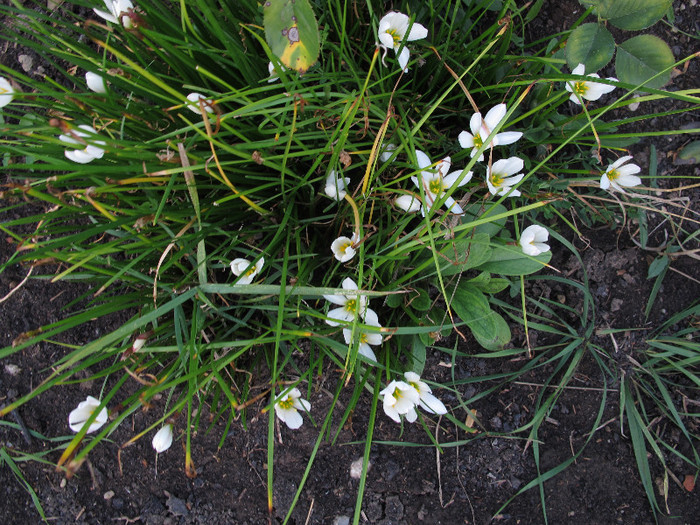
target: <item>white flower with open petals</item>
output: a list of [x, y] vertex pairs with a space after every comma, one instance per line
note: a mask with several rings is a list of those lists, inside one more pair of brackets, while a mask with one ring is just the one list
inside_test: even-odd
[[108, 11], [103, 11], [96, 8], [93, 9], [96, 14], [102, 18], [110, 22], [123, 25], [127, 29], [132, 28], [132, 23], [131, 19], [127, 14], [130, 9], [133, 9], [133, 3], [129, 0], [104, 0], [104, 3]]
[[92, 91], [97, 93], [106, 94], [107, 90], [106, 84], [104, 78], [100, 75], [94, 72], [88, 71], [85, 75], [87, 87]]
[[105, 146], [105, 141], [95, 140], [96, 130], [88, 124], [78, 125], [78, 129], [74, 129], [70, 132], [59, 136], [59, 140], [67, 144], [82, 146], [82, 149], [66, 150], [64, 155], [70, 160], [82, 164], [88, 163], [96, 159], [102, 158], [104, 151], [100, 146]]
[[339, 237], [332, 242], [331, 249], [335, 258], [341, 262], [346, 262], [351, 260], [354, 256], [356, 252], [355, 247], [359, 239], [356, 233], [353, 233], [351, 238], [344, 236]]
[[383, 397], [383, 408], [386, 414], [396, 422], [400, 422], [400, 416], [405, 414], [407, 422], [414, 422], [417, 418], [416, 407], [420, 402], [420, 396], [418, 390], [404, 381], [399, 381], [393, 380], [380, 393]]
[[524, 253], [530, 256], [536, 256], [541, 254], [550, 250], [549, 245], [545, 243], [548, 241], [549, 233], [547, 229], [538, 225], [531, 225], [523, 230], [520, 237], [519, 243]]
[[[85, 401], [79, 403], [77, 408], [70, 412], [69, 417], [69, 427], [74, 432], [80, 432], [87, 421], [97, 409], [100, 405], [100, 401], [92, 396], [88, 396]], [[108, 420], [108, 412], [105, 406], [97, 415], [88, 428], [87, 433], [91, 433], [96, 431], [104, 425]]]
[[600, 181], [600, 188], [607, 190], [612, 188], [625, 194], [623, 187], [633, 187], [641, 184], [641, 179], [634, 174], [641, 172], [641, 168], [637, 165], [632, 163], [625, 164], [634, 157], [628, 155], [622, 157], [610, 165], [603, 174]]
[[236, 277], [240, 276], [236, 284], [250, 284], [258, 273], [260, 272], [264, 264], [264, 257], [260, 257], [253, 266], [249, 260], [242, 258], [237, 258], [230, 262], [230, 267]]
[[[359, 338], [358, 353], [373, 362], [377, 362], [376, 355], [370, 346], [376, 346], [381, 344], [383, 340], [383, 336], [378, 332], [369, 330], [358, 326], [355, 333]], [[373, 310], [367, 309], [363, 323], [363, 325], [381, 328], [377, 315]], [[346, 344], [350, 344], [353, 340], [353, 331], [345, 327], [343, 334]]]
[[277, 417], [281, 420], [291, 429], [298, 429], [303, 423], [303, 419], [299, 411], [310, 412], [311, 406], [307, 400], [301, 398], [301, 394], [298, 388], [294, 388], [289, 391], [276, 397], [274, 407]]
[[[462, 178], [462, 170], [454, 171], [448, 174], [451, 163], [450, 157], [446, 157], [439, 161], [433, 166], [431, 161], [427, 155], [420, 150], [415, 150], [416, 156], [421, 173], [419, 177], [414, 176], [410, 178], [419, 189], [422, 183], [426, 199], [425, 208], [430, 209], [435, 202], [443, 197], [446, 193], [450, 189], [464, 185], [471, 180], [473, 173], [468, 171]], [[451, 196], [446, 199], [444, 204], [451, 213], [460, 214], [464, 213], [460, 205]]]
[[173, 437], [173, 424], [167, 424], [159, 430], [154, 436], [152, 440], [152, 446], [157, 453], [161, 453], [167, 450], [172, 445]]
[[399, 52], [402, 42], [407, 41], [413, 41], [426, 38], [428, 34], [428, 30], [420, 24], [414, 22], [411, 27], [410, 32], [408, 32], [410, 19], [407, 15], [399, 12], [388, 12], [380, 21], [378, 31], [378, 38], [385, 47], [393, 49], [398, 55], [397, 59], [404, 72], [408, 71], [407, 66], [410, 56], [410, 52], [406, 46]]
[[[324, 295], [324, 298], [333, 304], [340, 306], [329, 311], [327, 315], [329, 318], [325, 322], [332, 326], [339, 326], [340, 322], [352, 322], [358, 315], [363, 318], [367, 315], [367, 312], [374, 312], [367, 307], [368, 301], [367, 297], [364, 295], [348, 293], [350, 294], [342, 294]], [[345, 278], [342, 283], [342, 289], [351, 291], [358, 290], [357, 284], [350, 278]]]
[[407, 383], [413, 387], [418, 392], [419, 398], [419, 405], [425, 410], [430, 413], [440, 415], [447, 413], [447, 409], [443, 403], [431, 393], [431, 388], [424, 382], [420, 380], [420, 376], [413, 372], [405, 372], [404, 377]]
[[0, 77], [0, 108], [1, 108], [7, 105], [13, 100], [14, 94], [14, 89], [8, 80], [4, 77]]
[[518, 172], [522, 170], [524, 165], [523, 160], [517, 157], [511, 157], [507, 159], [502, 159], [495, 162], [491, 166], [487, 168], [487, 185], [491, 194], [495, 196], [507, 195], [513, 197], [521, 195], [520, 190], [511, 188], [523, 179], [524, 174]]
[[[593, 81], [578, 80], [565, 83], [565, 87], [568, 92], [572, 93], [569, 99], [576, 104], [581, 104], [581, 98], [591, 101], [596, 101], [603, 95], [612, 92], [615, 88], [615, 86], [600, 83]], [[574, 75], [579, 75], [583, 76], [585, 73], [585, 64], [579, 64], [570, 72]], [[592, 73], [586, 76], [596, 79], [600, 79], [599, 75]], [[609, 77], [605, 80], [617, 82], [617, 78]]]
[[326, 180], [324, 191], [327, 196], [338, 201], [340, 201], [344, 199], [347, 193], [347, 187], [350, 182], [350, 177], [339, 177], [338, 174], [335, 170], [331, 170]]
[[[505, 104], [498, 104], [487, 112], [486, 116], [483, 119], [480, 112], [475, 113], [470, 120], [470, 127], [471, 133], [467, 131], [463, 131], [458, 135], [458, 140], [461, 147], [467, 149], [471, 148], [470, 156], [473, 158], [495, 128], [502, 122], [506, 115], [507, 109]], [[493, 147], [501, 145], [508, 145], [514, 143], [522, 137], [522, 132], [500, 132], [495, 135], [488, 144]], [[484, 154], [482, 153], [477, 160], [484, 161]]]
[[213, 102], [201, 94], [196, 92], [193, 92], [187, 95], [187, 108], [196, 113], [201, 115], [202, 113], [200, 106], [200, 99], [204, 108], [205, 112], [210, 113], [214, 112]]

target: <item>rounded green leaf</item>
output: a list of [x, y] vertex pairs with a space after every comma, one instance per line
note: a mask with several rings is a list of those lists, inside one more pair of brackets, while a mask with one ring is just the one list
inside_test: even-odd
[[651, 26], [658, 21], [665, 15], [672, 3], [672, 0], [598, 0], [592, 1], [588, 0], [584, 5], [591, 5], [595, 6], [595, 12], [601, 18], [608, 21], [614, 26], [624, 30], [634, 31], [644, 29]]
[[264, 4], [264, 23], [266, 40], [272, 51], [286, 67], [296, 70], [301, 73], [306, 72], [317, 60], [319, 53], [319, 38], [318, 25], [311, 6], [308, 0], [267, 0]]
[[616, 75], [620, 81], [635, 85], [640, 85], [646, 82], [645, 86], [658, 89], [670, 81], [670, 69], [674, 63], [674, 58], [671, 50], [665, 42], [659, 38], [652, 35], [639, 35], [626, 41], [619, 46], [616, 59]]
[[585, 72], [594, 72], [600, 70], [611, 61], [615, 50], [615, 45], [613, 37], [605, 27], [596, 23], [588, 23], [580, 26], [573, 31], [569, 37], [565, 48], [567, 63], [571, 69], [575, 68], [578, 64], [585, 64]]

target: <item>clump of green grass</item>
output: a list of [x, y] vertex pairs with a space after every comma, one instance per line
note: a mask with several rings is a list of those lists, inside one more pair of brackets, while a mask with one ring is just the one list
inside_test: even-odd
[[[0, 226], [22, 247], [6, 264], [24, 263], [37, 279], [88, 281], [95, 287], [86, 309], [62, 321], [19, 336], [0, 356], [4, 357], [75, 326], [117, 312], [135, 312], [122, 327], [82, 347], [68, 348], [39, 386], [7, 407], [4, 413], [56, 386], [76, 382], [78, 372], [102, 386], [93, 393], [97, 401], [58, 462], [76, 470], [92, 448], [157, 394], [167, 393], [167, 408], [131, 441], [184, 418], [174, 437], [186, 441], [185, 471], [196, 473], [190, 447], [193, 428], [199, 428], [202, 402], [228, 425], [245, 423], [247, 410], [262, 398], [269, 413], [269, 488], [273, 477], [275, 412], [289, 427], [322, 420], [317, 446], [328, 432], [332, 413], [316, 414], [303, 399], [313, 390], [317, 372], [330, 362], [343, 371], [335, 396], [353, 380], [357, 394], [341, 419], [346, 420], [364, 388], [373, 394], [364, 455], [368, 455], [380, 396], [388, 416], [409, 421], [442, 411], [411, 373], [424, 374], [427, 350], [440, 335], [472, 336], [494, 358], [528, 350], [508, 348], [512, 334], [506, 319], [527, 322], [528, 300], [515, 310], [493, 296], [546, 267], [552, 254], [521, 238], [521, 232], [541, 217], [559, 216], [566, 225], [569, 209], [585, 210], [593, 197], [570, 198], [582, 187], [598, 196], [601, 176], [623, 148], [617, 129], [626, 122], [604, 122], [608, 113], [629, 103], [634, 84], [603, 80], [616, 94], [599, 103], [574, 104], [564, 86], [594, 80], [569, 73], [556, 41], [524, 46], [521, 28], [538, 14], [541, 1], [519, 8], [512, 3], [440, 1], [406, 6], [408, 27], [425, 29], [427, 37], [403, 41], [393, 25], [387, 30], [397, 44], [385, 57], [377, 45], [386, 15], [380, 2], [368, 2], [360, 9], [341, 2], [311, 3], [318, 19], [321, 54], [317, 65], [305, 64], [303, 76], [284, 66], [265, 41], [263, 8], [251, 0], [235, 3], [201, 0], [175, 5], [146, 0], [134, 6], [123, 4], [110, 20], [76, 15], [75, 4], [62, 4], [54, 14], [30, 10], [18, 4], [0, 10], [24, 21], [4, 29], [4, 36], [38, 51], [51, 65], [56, 76], [37, 79], [2, 66], [13, 100], [3, 110], [4, 164], [11, 169], [11, 183], [3, 190], [7, 208], [21, 206], [26, 198], [43, 204], [45, 212]], [[565, 385], [586, 348], [578, 327], [554, 323], [552, 331], [572, 338], [551, 356], [565, 374], [558, 385]], [[695, 93], [670, 93], [654, 87], [646, 100], [667, 99], [698, 105]], [[90, 439], [86, 433], [106, 407], [111, 419]], [[544, 417], [556, 398], [556, 394], [541, 400], [537, 418]], [[396, 62], [404, 49], [411, 49], [407, 73]], [[14, 233], [20, 224], [36, 225], [31, 237]], [[448, 419], [465, 426], [453, 412], [467, 406], [448, 407]], [[406, 405], [390, 401], [404, 392], [413, 400]], [[54, 274], [40, 274], [47, 260], [58, 268]], [[586, 313], [580, 318], [587, 334], [593, 327]], [[539, 421], [528, 424], [535, 445]], [[575, 285], [589, 298], [585, 283]]]

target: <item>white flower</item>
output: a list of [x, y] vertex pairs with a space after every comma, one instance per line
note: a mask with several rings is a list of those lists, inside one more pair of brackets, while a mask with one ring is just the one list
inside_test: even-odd
[[331, 170], [326, 180], [324, 191], [327, 196], [338, 201], [343, 200], [347, 193], [347, 186], [350, 181], [350, 177], [338, 177], [336, 170]]
[[331, 249], [336, 259], [341, 262], [346, 262], [351, 260], [354, 256], [356, 252], [354, 247], [359, 240], [357, 234], [353, 233], [351, 238], [343, 236], [336, 238], [331, 245]]
[[641, 184], [641, 179], [634, 174], [641, 172], [641, 168], [635, 164], [622, 165], [632, 159], [630, 155], [622, 157], [608, 166], [607, 170], [603, 173], [600, 182], [600, 188], [606, 190], [611, 187], [616, 190], [625, 193], [622, 187], [633, 187]]
[[251, 266], [252, 263], [248, 260], [243, 258], [237, 258], [230, 262], [230, 267], [236, 277], [240, 276], [236, 284], [250, 284], [254, 278], [261, 270], [264, 264], [264, 257], [260, 257], [257, 261], [254, 266]]
[[[359, 338], [358, 353], [363, 356], [372, 361], [377, 362], [376, 356], [370, 346], [376, 346], [381, 344], [383, 340], [383, 336], [379, 332], [371, 331], [357, 327], [356, 332]], [[381, 328], [377, 315], [372, 309], [367, 309], [363, 324], [370, 326]], [[345, 328], [343, 334], [346, 344], [351, 344], [353, 339], [352, 334], [352, 330]]]
[[[426, 200], [425, 207], [429, 209], [434, 203], [445, 195], [446, 191], [456, 186], [461, 186], [467, 183], [472, 177], [473, 173], [470, 171], [458, 182], [463, 170], [460, 170], [447, 174], [452, 162], [449, 156], [437, 162], [436, 167], [431, 167], [432, 163], [426, 154], [420, 150], [415, 151], [419, 167], [421, 169], [420, 182], [418, 177], [411, 177], [411, 179], [419, 189], [422, 182]], [[461, 207], [452, 197], [448, 197], [445, 201], [445, 205], [451, 213], [462, 214], [464, 213]]]
[[423, 209], [419, 197], [413, 194], [403, 194], [395, 199], [394, 204], [399, 208], [404, 211], [408, 213], [413, 213]]
[[308, 412], [311, 407], [310, 403], [306, 400], [301, 398], [301, 394], [298, 388], [294, 388], [285, 394], [278, 395], [275, 401], [274, 407], [277, 417], [282, 421], [291, 429], [297, 429], [302, 425], [303, 421], [302, 417], [298, 411], [301, 410]]
[[381, 162], [386, 162], [390, 159], [397, 147], [395, 144], [389, 143], [383, 146], [379, 158]]
[[8, 80], [4, 77], [0, 77], [0, 108], [1, 108], [7, 105], [13, 100], [14, 94], [14, 90], [12, 86]]
[[[473, 115], [470, 121], [470, 127], [471, 133], [463, 130], [458, 137], [458, 141], [462, 148], [471, 148], [470, 157], [474, 157], [479, 149], [484, 143], [492, 131], [502, 122], [506, 115], [507, 109], [505, 104], [499, 104], [487, 112], [486, 116], [482, 119], [481, 113], [478, 112]], [[522, 132], [503, 132], [495, 135], [490, 142], [491, 147], [512, 144], [522, 137]], [[477, 160], [484, 161], [484, 154], [482, 153]]]
[[447, 413], [447, 410], [444, 404], [432, 394], [429, 386], [424, 382], [420, 380], [420, 376], [413, 372], [405, 372], [404, 375], [406, 382], [414, 388], [418, 393], [420, 406], [429, 413], [441, 415]]
[[68, 159], [78, 163], [84, 164], [103, 157], [104, 150], [97, 146], [104, 146], [106, 142], [98, 140], [94, 140], [94, 137], [97, 133], [93, 127], [84, 124], [77, 126], [81, 131], [75, 129], [69, 134], [63, 134], [59, 136], [59, 140], [67, 144], [84, 146], [83, 149], [66, 150], [65, 155]]
[[491, 194], [495, 196], [502, 195], [506, 195], [513, 197], [521, 195], [520, 191], [511, 187], [522, 180], [525, 175], [521, 173], [515, 174], [523, 169], [524, 164], [523, 160], [517, 157], [511, 157], [507, 159], [502, 159], [495, 162], [491, 166], [487, 168], [487, 185]]
[[[70, 412], [69, 417], [69, 426], [72, 431], [77, 433], [81, 431], [84, 425], [90, 417], [100, 405], [100, 401], [92, 396], [88, 396], [84, 402], [80, 402], [77, 408]], [[91, 433], [96, 431], [104, 425], [108, 419], [108, 412], [105, 406], [98, 414], [86, 432]]]
[[386, 414], [396, 422], [400, 422], [400, 416], [405, 414], [407, 422], [414, 422], [417, 418], [417, 414], [415, 408], [420, 402], [420, 396], [418, 390], [405, 382], [393, 380], [380, 393], [383, 397], [383, 407]]
[[547, 229], [538, 225], [531, 225], [522, 231], [519, 242], [522, 249], [525, 254], [531, 256], [536, 256], [541, 254], [550, 250], [550, 246], [546, 243], [550, 234]]
[[152, 446], [157, 453], [161, 453], [167, 450], [171, 446], [173, 439], [173, 424], [167, 424], [159, 430], [154, 436], [152, 440]]
[[288, 70], [284, 65], [275, 65], [271, 60], [268, 65], [269, 76], [267, 80], [268, 84], [279, 80], [278, 70], [279, 71], [283, 72]]
[[193, 92], [187, 95], [187, 108], [194, 112], [198, 114], [202, 114], [200, 107], [200, 99], [204, 108], [205, 112], [210, 113], [214, 113], [213, 102], [201, 94], [196, 92]]
[[85, 75], [87, 87], [94, 92], [103, 94], [107, 92], [106, 84], [103, 77], [93, 72], [88, 71]]
[[[333, 295], [324, 295], [324, 298], [333, 304], [340, 306], [329, 311], [327, 315], [330, 319], [326, 319], [326, 323], [332, 326], [340, 326], [338, 321], [345, 322], [352, 322], [358, 314], [364, 318], [368, 312], [375, 313], [367, 307], [368, 300], [366, 296], [357, 294], [335, 294]], [[358, 290], [357, 284], [350, 278], [345, 278], [342, 283], [343, 290]]]
[[[596, 101], [604, 94], [612, 92], [615, 88], [614, 86], [603, 84], [593, 81], [577, 80], [579, 81], [567, 82], [565, 85], [566, 90], [571, 93], [570, 100], [581, 105], [581, 98], [591, 101]], [[585, 64], [579, 64], [570, 72], [574, 75], [579, 75], [583, 76], [585, 73]], [[593, 78], [600, 78], [598, 74], [593, 73], [586, 76]], [[613, 77], [608, 77], [606, 80], [617, 82], [619, 80]]]
[[133, 3], [129, 0], [103, 0], [108, 12], [100, 10], [95, 8], [94, 11], [97, 15], [106, 20], [113, 23], [117, 24], [121, 23], [126, 29], [132, 28], [132, 23], [131, 19], [127, 14], [129, 9], [133, 9]]
[[[414, 22], [408, 35], [406, 34], [408, 30], [410, 20], [408, 16], [399, 12], [388, 12], [380, 21], [378, 31], [378, 38], [382, 45], [392, 49], [398, 54], [402, 41], [413, 41], [426, 38], [428, 34], [428, 30], [420, 24]], [[408, 72], [407, 65], [410, 55], [408, 48], [404, 46], [397, 58], [400, 66], [404, 72]]]

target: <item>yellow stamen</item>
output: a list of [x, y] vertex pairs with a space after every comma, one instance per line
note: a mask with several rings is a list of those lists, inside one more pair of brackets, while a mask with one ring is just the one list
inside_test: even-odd
[[582, 96], [586, 94], [588, 92], [589, 88], [589, 87], [585, 81], [578, 81], [574, 83], [573, 88], [574, 93], [578, 94]]

